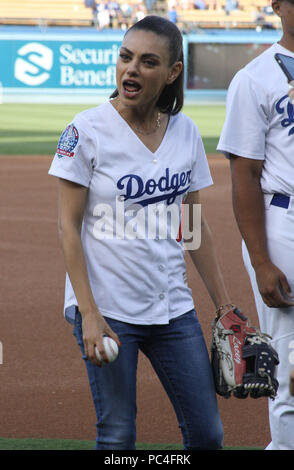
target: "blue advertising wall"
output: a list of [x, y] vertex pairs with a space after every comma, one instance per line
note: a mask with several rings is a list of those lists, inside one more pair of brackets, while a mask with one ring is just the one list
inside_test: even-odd
[[85, 40], [77, 42], [71, 39], [61, 41], [51, 40], [39, 40], [33, 39], [33, 41], [16, 40], [12, 41], [2, 40], [0, 44], [5, 52], [2, 62], [3, 68], [0, 76], [4, 87], [24, 87], [55, 88], [66, 89], [78, 87], [85, 88], [96, 88], [101, 89], [115, 86], [115, 66], [119, 45], [117, 41], [91, 41]]
[[60, 29], [50, 28], [45, 31], [40, 31], [36, 28], [0, 28], [0, 57], [1, 61], [0, 80], [2, 87], [3, 101], [54, 101], [58, 96], [58, 102], [65, 101], [67, 95], [69, 101], [80, 95], [82, 100], [84, 95], [104, 95], [115, 89], [115, 66], [123, 34], [99, 34], [96, 30], [76, 31], [69, 29]]
[[[123, 36], [123, 32], [98, 32], [94, 29], [48, 28], [43, 31], [39, 28], [27, 27], [0, 27], [0, 82], [2, 86], [2, 102], [65, 102], [90, 101], [107, 96], [115, 89], [115, 66], [120, 46]], [[194, 44], [265, 44], [269, 45], [279, 39], [280, 31], [266, 31], [259, 33], [252, 31], [243, 32], [229, 31], [214, 31], [206, 32], [202, 31], [191, 35], [184, 35], [184, 46], [186, 69], [185, 92], [187, 98], [199, 100], [203, 99], [214, 100], [223, 99], [225, 94], [226, 90], [189, 90], [187, 79], [189, 72], [189, 47]]]

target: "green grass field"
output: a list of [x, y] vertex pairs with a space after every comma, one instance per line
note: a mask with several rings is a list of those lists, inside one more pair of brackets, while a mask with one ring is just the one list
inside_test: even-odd
[[[12, 439], [0, 438], [0, 450], [93, 450], [95, 445], [95, 441], [81, 440], [59, 439]], [[173, 444], [175, 445], [151, 444], [137, 444], [136, 450], [181, 450], [181, 445]]]
[[[88, 104], [84, 105], [13, 104], [2, 104], [0, 107], [0, 155], [54, 155], [58, 140], [63, 129], [73, 118], [79, 112], [92, 106]], [[216, 147], [223, 123], [225, 114], [225, 110], [224, 106], [186, 106], [183, 110], [187, 115], [191, 117], [198, 126], [203, 139], [205, 148], [207, 153], [215, 153]]]
[[[48, 451], [61, 450], [93, 450], [95, 443], [92, 441], [85, 441], [65, 439], [14, 439], [0, 438], [0, 450], [8, 450], [12, 451], [19, 450], [44, 450]], [[178, 451], [182, 450], [182, 446], [179, 444], [151, 444], [138, 443], [136, 446], [136, 450], [149, 451], [172, 451], [170, 450]], [[261, 448], [243, 447], [225, 447], [224, 450], [262, 450]]]

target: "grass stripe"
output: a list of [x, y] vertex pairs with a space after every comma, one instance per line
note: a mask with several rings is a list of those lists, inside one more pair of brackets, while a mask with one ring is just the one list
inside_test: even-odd
[[[0, 105], [0, 155], [53, 155], [61, 133], [64, 128], [73, 118], [79, 112], [90, 107], [89, 105], [23, 104], [5, 103]], [[223, 123], [225, 114], [225, 106], [185, 106], [183, 110], [198, 126], [203, 139], [205, 148], [207, 153], [215, 153], [216, 147]]]
[[[81, 440], [59, 439], [34, 439], [30, 438], [26, 439], [16, 439], [0, 438], [0, 450], [93, 450], [95, 445], [95, 441]], [[179, 444], [145, 444], [137, 443], [137, 450], [181, 450], [182, 446]]]
[[[59, 439], [36, 439], [30, 438], [24, 439], [0, 438], [0, 450], [13, 450], [11, 451], [20, 450], [94, 450], [95, 441], [81, 440]], [[140, 450], [147, 451], [154, 450], [156, 451], [161, 450], [165, 451], [170, 450], [174, 450], [178, 451], [183, 449], [180, 444], [162, 444], [142, 443], [138, 443], [135, 450]], [[256, 447], [225, 447], [224, 450], [262, 450], [262, 448]]]

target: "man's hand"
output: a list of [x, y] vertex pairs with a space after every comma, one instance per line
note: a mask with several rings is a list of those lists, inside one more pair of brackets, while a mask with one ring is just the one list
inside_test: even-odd
[[288, 307], [294, 306], [294, 299], [287, 279], [283, 272], [272, 263], [269, 261], [255, 267], [256, 278], [259, 290], [265, 304], [269, 307], [277, 308]]

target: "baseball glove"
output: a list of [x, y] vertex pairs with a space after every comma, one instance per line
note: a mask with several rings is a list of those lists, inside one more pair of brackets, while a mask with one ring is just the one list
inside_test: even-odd
[[270, 336], [260, 332], [257, 328], [250, 326], [249, 321], [239, 309], [230, 305], [226, 312], [221, 315], [216, 317], [212, 325], [211, 360], [216, 392], [220, 395], [228, 399], [232, 394], [238, 398], [245, 398], [249, 395], [254, 398], [265, 396], [275, 399], [279, 383], [275, 377], [276, 367], [279, 363], [278, 354], [269, 344]]

